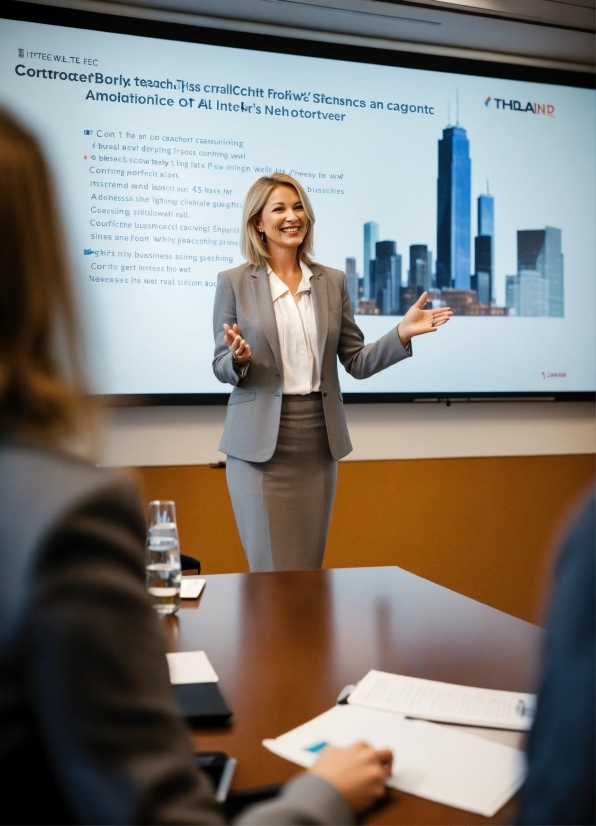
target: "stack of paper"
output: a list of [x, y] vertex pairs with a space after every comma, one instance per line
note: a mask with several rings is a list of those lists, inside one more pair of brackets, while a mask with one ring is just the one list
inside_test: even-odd
[[456, 685], [371, 670], [357, 685], [348, 700], [350, 704], [397, 713], [414, 718], [476, 726], [525, 731], [531, 727], [536, 701], [536, 695]]
[[461, 729], [418, 720], [410, 720], [401, 715], [349, 705], [335, 707], [305, 724], [273, 740], [266, 740], [262, 743], [271, 751], [288, 760], [307, 768], [311, 767], [326, 744], [346, 746], [362, 739], [375, 748], [390, 748], [394, 755], [393, 773], [387, 784], [393, 788], [451, 806], [489, 817], [495, 814], [520, 787], [525, 777], [525, 762], [523, 753], [510, 747], [471, 736]]

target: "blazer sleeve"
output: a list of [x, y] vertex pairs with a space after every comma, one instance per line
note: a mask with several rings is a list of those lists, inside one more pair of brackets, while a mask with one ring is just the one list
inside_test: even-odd
[[234, 823], [244, 826], [289, 826], [300, 824], [307, 826], [325, 826], [325, 824], [340, 824], [347, 826], [357, 823], [354, 815], [341, 794], [326, 780], [313, 774], [305, 773], [284, 786], [280, 797], [273, 801], [253, 807], [244, 811]]
[[44, 543], [34, 578], [34, 588], [23, 638], [27, 686], [42, 740], [56, 779], [77, 823], [215, 824], [224, 822], [209, 780], [195, 769], [187, 728], [174, 707], [165, 654], [165, 639], [145, 589], [143, 550], [145, 524], [134, 489], [127, 482], [116, 480], [89, 495], [60, 520]]
[[222, 272], [218, 276], [217, 284], [214, 302], [213, 323], [215, 350], [212, 365], [214, 374], [219, 381], [235, 386], [247, 375], [250, 365], [239, 366], [235, 364], [228, 346], [225, 342], [223, 324], [227, 323], [231, 326], [237, 322], [236, 302], [232, 286], [226, 273]]
[[343, 278], [342, 289], [342, 314], [341, 329], [338, 347], [338, 356], [346, 371], [356, 379], [365, 379], [404, 359], [412, 356], [412, 348], [410, 341], [405, 348], [401, 341], [395, 327], [375, 342], [365, 345], [363, 334], [354, 319], [353, 309], [344, 274]]

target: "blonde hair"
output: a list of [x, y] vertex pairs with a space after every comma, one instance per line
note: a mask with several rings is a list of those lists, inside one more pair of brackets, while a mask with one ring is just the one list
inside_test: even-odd
[[88, 410], [83, 394], [83, 384], [79, 358], [80, 341], [78, 324], [60, 229], [55, 197], [46, 165], [37, 141], [5, 111], [0, 110], [0, 307], [0, 429], [27, 434], [56, 445], [62, 445], [85, 429]]
[[260, 215], [273, 189], [279, 186], [288, 186], [295, 190], [302, 204], [308, 220], [307, 230], [303, 241], [297, 251], [297, 259], [309, 265], [313, 263], [312, 257], [314, 250], [314, 236], [313, 229], [315, 221], [313, 209], [308, 197], [300, 183], [292, 177], [282, 172], [259, 178], [252, 186], [246, 196], [243, 211], [240, 241], [241, 251], [248, 263], [256, 267], [264, 265], [269, 257], [269, 252], [256, 227], [256, 220]]

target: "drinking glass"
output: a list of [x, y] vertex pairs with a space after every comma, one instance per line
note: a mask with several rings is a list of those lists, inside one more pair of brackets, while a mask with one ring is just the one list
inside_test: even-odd
[[146, 545], [146, 578], [147, 588], [152, 600], [153, 606], [159, 615], [163, 616], [176, 613], [179, 607], [180, 601], [181, 566], [178, 545], [176, 539], [168, 536], [161, 536], [158, 531], [157, 535], [149, 535]]
[[148, 536], [152, 537], [171, 538], [175, 540], [180, 551], [180, 545], [176, 519], [175, 505], [174, 501], [168, 500], [155, 500], [149, 503], [148, 522]]
[[161, 615], [173, 614], [179, 609], [181, 571], [180, 550], [174, 502], [169, 500], [156, 500], [149, 503], [148, 524], [148, 535], [146, 549], [146, 573], [147, 587], [152, 599], [155, 610]]

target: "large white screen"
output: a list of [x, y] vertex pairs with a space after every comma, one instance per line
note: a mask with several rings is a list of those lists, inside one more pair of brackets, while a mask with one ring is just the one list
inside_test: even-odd
[[[435, 302], [447, 301], [460, 313], [440, 332], [414, 341], [414, 358], [360, 383], [342, 373], [342, 388], [347, 392], [396, 393], [574, 392], [595, 390], [595, 101], [594, 90], [238, 49], [6, 20], [0, 31], [1, 93], [3, 102], [36, 131], [48, 153], [58, 186], [72, 263], [83, 309], [93, 389], [108, 394], [220, 393], [228, 390], [212, 376], [212, 306], [217, 273], [242, 262], [237, 243], [243, 198], [256, 177], [273, 170], [286, 170], [308, 187], [316, 215], [316, 260], [348, 272], [360, 324], [369, 342], [396, 325], [401, 307], [423, 286], [430, 286]], [[362, 279], [358, 297], [354, 273]]]

